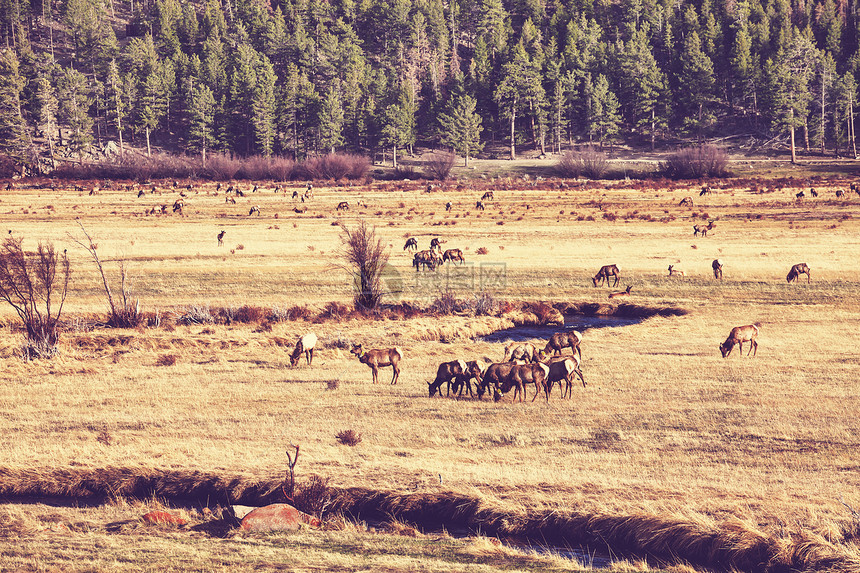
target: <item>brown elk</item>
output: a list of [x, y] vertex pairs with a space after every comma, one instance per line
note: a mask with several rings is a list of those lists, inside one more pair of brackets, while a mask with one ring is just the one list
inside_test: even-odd
[[317, 340], [317, 336], [313, 333], [307, 333], [299, 338], [290, 356], [290, 367], [296, 366], [302, 353], [304, 353], [306, 358], [307, 364], [311, 365], [313, 357], [313, 353]]
[[345, 210], [349, 210], [349, 203], [346, 201], [343, 201], [339, 202], [336, 208], [337, 211]]
[[181, 199], [174, 202], [173, 207], [173, 211], [174, 213], [178, 212], [181, 216], [182, 215], [182, 211], [184, 207], [184, 203]]
[[559, 332], [552, 335], [548, 341], [542, 352], [548, 355], [562, 354], [562, 350], [569, 347], [574, 355], [578, 354], [581, 360], [581, 350], [580, 346], [583, 336], [579, 331], [571, 330], [572, 331]]
[[537, 355], [537, 351], [535, 345], [530, 343], [512, 342], [505, 347], [503, 362], [522, 360], [528, 362], [535, 362]]
[[797, 202], [802, 201], [802, 200], [805, 196], [805, 194], [802, 190], [795, 195]]
[[234, 197], [230, 196], [225, 196], [225, 204], [236, 204], [236, 201]]
[[490, 190], [491, 191], [487, 191], [482, 195], [481, 200], [494, 200], [494, 192]]
[[447, 391], [446, 396], [450, 396], [452, 387], [453, 386], [455, 394], [462, 395], [464, 388], [467, 388], [470, 396], [472, 395], [471, 379], [475, 378], [480, 386], [482, 374], [482, 364], [477, 361], [473, 361], [467, 362], [460, 359], [440, 364], [437, 370], [437, 375], [433, 382], [428, 383], [428, 388], [429, 396], [433, 397], [438, 390], [440, 398], [442, 394], [441, 389], [442, 384], [447, 383]]
[[260, 209], [258, 205], [253, 205], [249, 211], [249, 216], [250, 216], [256, 213], [258, 217], [261, 214]]
[[669, 265], [668, 268], [668, 276], [686, 276], [686, 275], [685, 271], [679, 269], [675, 269], [673, 265]]
[[478, 200], [476, 203], [476, 209], [481, 211], [485, 210], [485, 206], [482, 200]]
[[512, 368], [518, 364], [517, 362], [503, 362], [489, 365], [485, 371], [482, 380], [478, 386], [478, 397], [482, 398], [484, 393], [492, 386], [494, 390], [494, 395], [497, 400], [499, 397], [499, 389], [504, 378], [508, 376]]
[[699, 196], [710, 195], [712, 194], [712, 189], [708, 186], [704, 186], [706, 187], [703, 187], [699, 194]]
[[613, 292], [608, 295], [608, 298], [611, 299], [618, 297], [630, 295], [631, 294], [632, 286], [628, 284], [625, 291]]
[[844, 197], [844, 191], [840, 189], [841, 190], [836, 190], [835, 194], [837, 198], [841, 198]]
[[722, 280], [723, 276], [723, 269], [722, 271], [723, 266], [722, 262], [718, 259], [714, 259], [712, 262], [712, 268], [714, 275], [715, 279]]
[[430, 246], [431, 250], [434, 249], [440, 248], [441, 244], [447, 241], [441, 240], [438, 237], [434, 237], [431, 241]]
[[807, 274], [808, 285], [811, 277], [809, 266], [805, 263], [799, 263], [792, 266], [786, 278], [788, 283], [790, 283], [796, 279], [799, 279], [800, 274]]
[[755, 324], [743, 326], [734, 327], [725, 341], [719, 347], [723, 358], [727, 358], [736, 344], [737, 344], [742, 355], [742, 344], [745, 342], [750, 342], [750, 347], [748, 351], [748, 356], [751, 351], [754, 357], [756, 354], [758, 345], [756, 339], [760, 328]]
[[514, 389], [514, 394], [513, 399], [516, 400], [519, 394], [519, 402], [523, 402], [526, 394], [526, 386], [534, 383], [536, 391], [532, 401], [534, 401], [542, 389], [545, 392], [547, 403], [549, 399], [549, 389], [547, 381], [549, 373], [549, 366], [542, 363], [533, 363], [529, 364], [517, 364], [513, 366], [506, 376], [502, 377], [498, 389], [498, 400], [512, 388]]
[[596, 288], [598, 286], [598, 282], [602, 283], [605, 281], [608, 287], [609, 276], [614, 276], [614, 280], [613, 287], [615, 287], [619, 281], [620, 271], [617, 265], [614, 264], [602, 266], [598, 272], [593, 278], [593, 284]]
[[223, 239], [226, 233], [226, 231], [222, 230], [218, 233], [217, 238], [218, 244], [219, 246], [223, 245]]
[[548, 357], [542, 354], [541, 357], [541, 362], [549, 367], [549, 373], [546, 381], [547, 385], [547, 393], [550, 394], [553, 386], [557, 381], [563, 390], [563, 398], [572, 396], [573, 378], [574, 374], [579, 377], [584, 389], [586, 386], [580, 366], [580, 361], [576, 356], [564, 357]]
[[481, 360], [475, 360], [466, 362], [466, 368], [465, 372], [454, 380], [453, 387], [458, 396], [462, 396], [464, 388], [468, 391], [470, 397], [473, 396], [471, 381], [474, 377], [476, 381], [476, 388], [479, 388], [482, 382], [483, 374], [486, 368], [486, 364]]
[[395, 347], [388, 349], [373, 349], [363, 353], [361, 344], [357, 344], [352, 346], [351, 353], [357, 356], [360, 362], [369, 366], [372, 371], [373, 384], [378, 383], [378, 371], [380, 367], [384, 367], [391, 366], [393, 370], [393, 378], [391, 384], [396, 384], [399, 377], [400, 371], [399, 363], [403, 356], [403, 352], [399, 347]]
[[426, 268], [433, 270], [440, 264], [440, 260], [434, 252], [430, 250], [426, 250], [415, 253], [412, 264], [418, 272], [422, 265]]
[[417, 241], [414, 237], [407, 239], [407, 240], [403, 248], [404, 251], [413, 249], [417, 251], [418, 247]]
[[447, 249], [443, 254], [442, 258], [443, 262], [450, 260], [452, 263], [456, 263], [458, 261], [465, 264], [464, 255], [460, 249]]
[[693, 207], [693, 200], [691, 196], [686, 196], [688, 197], [685, 197], [679, 202], [679, 206], [684, 206]]
[[706, 226], [694, 225], [694, 236], [700, 234], [704, 237], [707, 236], [707, 232], [712, 229], [715, 225], [713, 221], [709, 221], [708, 225]]

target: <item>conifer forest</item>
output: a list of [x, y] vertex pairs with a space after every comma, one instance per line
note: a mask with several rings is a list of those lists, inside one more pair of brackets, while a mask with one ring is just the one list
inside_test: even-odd
[[459, 154], [505, 158], [525, 149], [547, 154], [577, 143], [605, 144], [622, 141], [645, 150], [677, 141], [723, 140], [738, 136], [777, 139], [814, 153], [839, 154], [852, 148], [860, 18], [855, 0], [269, 0], [1, 0], [0, 5], [0, 151], [23, 161], [46, 152], [73, 155], [108, 143], [192, 154], [211, 152], [301, 158], [331, 152], [380, 153], [409, 149], [414, 145], [451, 148]]

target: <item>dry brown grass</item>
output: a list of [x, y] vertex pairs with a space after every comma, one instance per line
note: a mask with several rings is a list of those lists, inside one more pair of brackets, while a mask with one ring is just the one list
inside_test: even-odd
[[[702, 186], [616, 184], [561, 188], [558, 182], [481, 182], [428, 198], [419, 184], [402, 182], [350, 189], [317, 188], [305, 214], [293, 214], [280, 194], [254, 196], [264, 215], [248, 219], [245, 205], [225, 205], [209, 183], [188, 197], [184, 215], [143, 216], [144, 208], [174, 201], [174, 195], [105, 190], [98, 194], [19, 187], [3, 197], [0, 223], [32, 241], [49, 240], [62, 249], [77, 215], [98, 240], [102, 256], [125, 256], [143, 311], [169, 319], [159, 328], [104, 329], [96, 325], [105, 305], [95, 271], [82, 251], [68, 244], [74, 274], [67, 306], [70, 327], [54, 360], [25, 363], [17, 358], [22, 335], [5, 314], [0, 335], [0, 413], [2, 481], [62, 492], [73, 472], [131, 468], [122, 484], [169, 469], [221, 479], [208, 487], [239, 494], [232, 475], [266, 490], [284, 468], [283, 449], [291, 442], [303, 447], [297, 477], [317, 474], [341, 490], [360, 486], [372, 492], [475, 498], [518, 520], [603, 518], [592, 526], [636, 557], [686, 551], [745, 569], [756, 551], [783, 567], [854, 569], [856, 525], [843, 503], [860, 508], [856, 453], [860, 447], [856, 394], [859, 302], [860, 202], [834, 198], [847, 181], [815, 182], [820, 198], [797, 205], [793, 193], [810, 186], [801, 180], [769, 193], [750, 192], [751, 185], [714, 186], [714, 195], [697, 198], [695, 209], [719, 220], [707, 238], [693, 237], [691, 212], [676, 203]], [[577, 390], [573, 400], [527, 403], [426, 398], [438, 363], [459, 358], [500, 360], [503, 346], [478, 338], [496, 330], [552, 317], [540, 301], [560, 312], [627, 313], [640, 319], [643, 307], [662, 311], [624, 328], [586, 330], [582, 347], [587, 388]], [[501, 300], [535, 303], [498, 316], [415, 317], [408, 309], [429, 304], [441, 291], [429, 282], [432, 272], [415, 273], [402, 246], [405, 233], [428, 245], [427, 224], [457, 216], [458, 224], [439, 233], [449, 248], [462, 248], [479, 281], [481, 264], [505, 263], [505, 283], [486, 290]], [[338, 237], [334, 207], [346, 194], [355, 194], [386, 215], [365, 215], [392, 249], [390, 287], [405, 306], [385, 319], [366, 319], [351, 311], [351, 279], [334, 268]], [[396, 386], [370, 384], [367, 368], [348, 354], [348, 343], [405, 348], [402, 379]], [[271, 332], [242, 321], [174, 324], [193, 305], [212, 310], [247, 306], [255, 316], [272, 314]], [[717, 348], [732, 326], [761, 322], [758, 356], [721, 358]], [[609, 262], [621, 267], [620, 287], [635, 285], [624, 305], [608, 307], [607, 288], [593, 288], [589, 277]], [[468, 208], [491, 185], [497, 195], [492, 207], [518, 213], [503, 226], [463, 210], [444, 213], [445, 200]], [[287, 345], [309, 330], [320, 338], [312, 367], [287, 368]], [[812, 284], [786, 284], [788, 267], [803, 260], [812, 267]], [[345, 427], [363, 434], [360, 448], [344, 448], [332, 437]], [[226, 227], [232, 242], [246, 247], [232, 254], [214, 239]], [[682, 264], [689, 274], [681, 280], [664, 276], [667, 264]], [[715, 257], [724, 262], [724, 281], [713, 281], [710, 264]], [[37, 555], [59, 560], [60, 550], [45, 542]], [[31, 524], [33, 512], [23, 507], [11, 519]], [[176, 356], [173, 366], [156, 367], [160, 356]], [[473, 291], [457, 285], [452, 292], [465, 300]], [[7, 556], [20, 544], [5, 541], [0, 546]], [[603, 210], [620, 215], [614, 223], [602, 217]], [[338, 217], [352, 225], [358, 211]], [[302, 553], [308, 568], [318, 558]]]

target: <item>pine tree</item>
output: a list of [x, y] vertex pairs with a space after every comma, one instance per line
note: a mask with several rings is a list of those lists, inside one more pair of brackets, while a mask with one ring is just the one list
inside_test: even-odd
[[59, 118], [71, 131], [69, 142], [72, 149], [77, 152], [79, 161], [82, 161], [82, 152], [91, 145], [93, 140], [92, 128], [93, 120], [88, 111], [93, 102], [91, 90], [84, 75], [72, 68], [66, 68], [61, 71], [58, 84], [59, 104]]
[[494, 97], [510, 122], [511, 154], [511, 160], [516, 159], [516, 121], [518, 113], [528, 109], [531, 114], [533, 130], [533, 137], [535, 140], [534, 126], [536, 122], [541, 130], [540, 143], [543, 147], [543, 132], [546, 120], [546, 96], [542, 86], [542, 80], [539, 70], [533, 66], [523, 45], [518, 43], [511, 60], [503, 66], [502, 79], [497, 86]]
[[667, 125], [666, 101], [668, 89], [665, 76], [658, 66], [648, 44], [645, 32], [641, 30], [634, 31], [621, 56], [620, 69], [623, 99], [630, 123], [650, 135], [651, 150], [655, 149], [656, 130]]
[[713, 122], [714, 116], [711, 108], [714, 100], [714, 88], [715, 82], [713, 64], [701, 48], [701, 43], [697, 33], [693, 32], [686, 37], [684, 44], [684, 49], [681, 55], [681, 67], [678, 80], [679, 86], [679, 92], [678, 96], [684, 113], [683, 122], [690, 129], [696, 132], [701, 143], [704, 129]]
[[59, 103], [49, 74], [51, 67], [46, 69], [42, 69], [36, 78], [36, 90], [35, 95], [36, 107], [35, 112], [36, 126], [38, 130], [48, 143], [49, 153], [52, 168], [55, 167], [54, 142], [58, 127], [57, 118]]
[[123, 121], [126, 115], [126, 109], [125, 104], [122, 98], [122, 83], [116, 61], [112, 60], [109, 66], [106, 87], [108, 91], [107, 96], [107, 101], [108, 113], [112, 116], [115, 121], [120, 151], [121, 154], [124, 150], [123, 131]]
[[8, 48], [0, 49], [0, 151], [19, 161], [23, 161], [28, 142], [28, 138], [25, 121], [22, 114], [21, 103], [21, 95], [24, 85], [24, 81], [19, 72], [19, 62], [14, 50]]
[[382, 117], [381, 142], [383, 146], [392, 148], [393, 154], [393, 167], [397, 169], [397, 154], [398, 148], [404, 148], [414, 143], [415, 139], [415, 122], [414, 109], [410, 91], [404, 85], [399, 88], [399, 96], [397, 100], [385, 108]]
[[480, 140], [480, 135], [483, 129], [481, 123], [481, 117], [475, 112], [476, 100], [468, 95], [464, 94], [453, 99], [448, 113], [441, 114], [439, 118], [441, 129], [441, 143], [451, 146], [454, 150], [465, 157], [464, 167], [468, 167], [469, 157], [483, 150], [483, 145]]
[[189, 146], [201, 152], [202, 160], [205, 166], [207, 150], [213, 148], [215, 141], [215, 136], [213, 128], [215, 120], [216, 104], [214, 96], [208, 86], [199, 83], [193, 90], [190, 108]]
[[252, 102], [252, 122], [254, 129], [255, 141], [260, 151], [268, 157], [272, 154], [275, 139], [276, 125], [276, 109], [275, 92], [276, 76], [271, 63], [265, 55], [261, 55], [256, 68], [256, 82]]
[[334, 82], [327, 92], [320, 109], [319, 123], [320, 129], [320, 148], [329, 149], [331, 153], [335, 153], [336, 148], [343, 145], [344, 141], [343, 134], [344, 115], [339, 86], [339, 82]]

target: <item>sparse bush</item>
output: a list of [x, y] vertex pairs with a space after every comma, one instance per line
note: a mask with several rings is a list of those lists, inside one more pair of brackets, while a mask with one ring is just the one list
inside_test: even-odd
[[337, 380], [328, 380], [326, 383], [326, 389], [332, 391], [338, 389], [339, 385], [339, 381]]
[[430, 306], [429, 311], [436, 314], [449, 315], [461, 310], [463, 305], [450, 291], [444, 291], [435, 297]]
[[479, 255], [485, 255], [489, 253], [488, 249], [485, 247], [481, 247], [476, 250], [476, 254]]
[[229, 155], [225, 154], [212, 154], [208, 156], [206, 167], [206, 174], [212, 179], [218, 181], [226, 181], [234, 179], [241, 168], [241, 162]]
[[347, 350], [351, 348], [352, 344], [351, 340], [342, 336], [343, 335], [337, 335], [335, 338], [327, 342], [325, 346], [327, 348], [334, 348], [338, 349]]
[[492, 294], [483, 290], [481, 293], [476, 294], [472, 304], [472, 308], [475, 314], [479, 316], [487, 316], [494, 315], [499, 306], [498, 302]]
[[172, 354], [163, 354], [158, 357], [156, 361], [156, 366], [172, 366], [176, 364], [177, 360], [177, 356]]
[[243, 323], [247, 324], [261, 322], [265, 317], [265, 313], [261, 308], [252, 306], [244, 305], [237, 310], [234, 318], [235, 322]]
[[404, 180], [414, 180], [421, 179], [421, 175], [413, 165], [398, 164], [398, 166], [394, 169], [393, 176], [395, 179]]
[[331, 505], [332, 497], [328, 487], [328, 478], [323, 478], [313, 474], [307, 481], [299, 485], [292, 499], [294, 506], [301, 511], [322, 519], [325, 511]]
[[208, 305], [204, 306], [200, 305], [193, 305], [174, 311], [175, 321], [180, 324], [215, 324], [215, 318], [212, 314]]
[[424, 174], [428, 179], [447, 180], [456, 160], [455, 154], [443, 151], [439, 151], [431, 154], [425, 163], [424, 168]]
[[274, 157], [271, 161], [270, 174], [271, 178], [277, 181], [289, 181], [298, 175], [298, 170], [296, 162], [291, 159], [284, 157]]
[[328, 319], [341, 319], [346, 317], [352, 312], [349, 308], [339, 303], [333, 301], [326, 304], [318, 318], [323, 320]]
[[344, 445], [352, 446], [356, 445], [362, 441], [362, 435], [359, 433], [351, 429], [347, 429], [339, 432], [336, 436], [338, 442]]
[[728, 155], [725, 149], [712, 145], [707, 144], [681, 150], [669, 156], [666, 161], [661, 163], [661, 172], [667, 177], [678, 179], [694, 179], [706, 177], [725, 177], [729, 175], [728, 168]]
[[370, 166], [368, 159], [364, 156], [353, 154], [330, 154], [306, 159], [299, 167], [299, 171], [303, 173], [310, 179], [328, 179], [333, 180], [348, 179], [355, 180], [364, 178]]
[[345, 263], [344, 268], [349, 271], [353, 278], [354, 290], [354, 301], [357, 309], [375, 309], [381, 302], [384, 292], [384, 286], [382, 280], [382, 272], [387, 264], [389, 255], [381, 240], [376, 234], [375, 229], [371, 227], [362, 219], [353, 230], [343, 226], [341, 237], [343, 244], [341, 256]]
[[607, 171], [608, 167], [606, 154], [593, 147], [588, 147], [582, 150], [566, 152], [559, 161], [556, 166], [557, 173], [562, 177], [575, 178], [582, 176], [591, 179], [599, 179], [603, 178]]
[[26, 336], [24, 347], [25, 358], [38, 357], [50, 358], [56, 354], [60, 335], [59, 322], [68, 289], [70, 270], [68, 258], [65, 253], [60, 257], [55, 251], [53, 245], [39, 243], [36, 253], [26, 253], [22, 246], [23, 239], [11, 237], [5, 239], [0, 247], [0, 299], [11, 305], [22, 321]]

